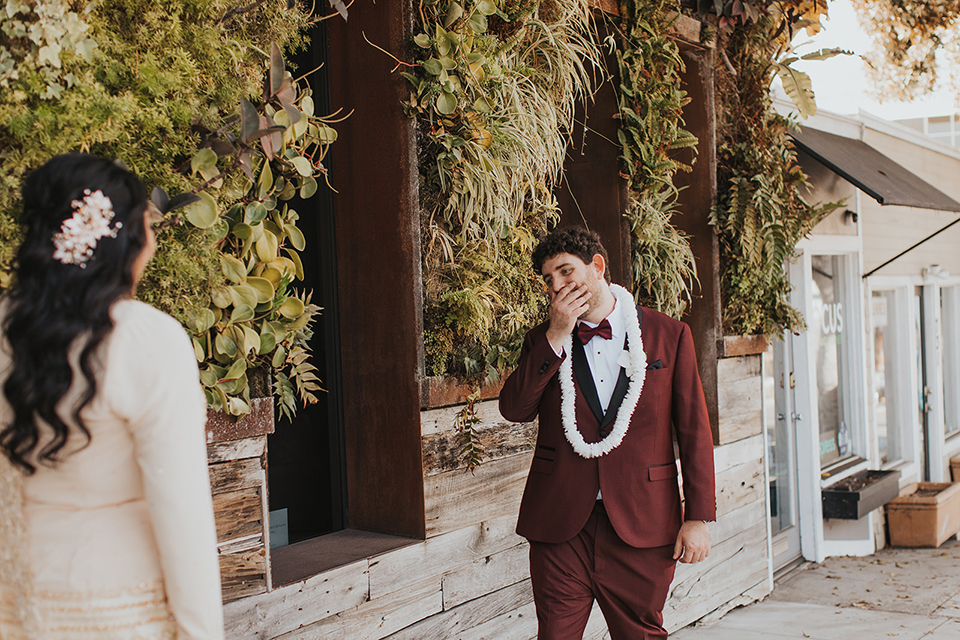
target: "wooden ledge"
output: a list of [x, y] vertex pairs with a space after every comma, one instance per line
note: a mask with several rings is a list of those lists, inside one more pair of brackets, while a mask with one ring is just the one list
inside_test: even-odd
[[[460, 404], [465, 404], [469, 395], [473, 393], [474, 389], [471, 385], [464, 384], [454, 378], [446, 377], [424, 377], [420, 379], [421, 387], [421, 410], [440, 408]], [[497, 398], [505, 380], [509, 373], [505, 373], [499, 382], [493, 385], [485, 385], [481, 391], [481, 400], [488, 400]]]
[[273, 433], [275, 424], [273, 409], [273, 396], [263, 398], [254, 398], [251, 403], [252, 412], [239, 420], [223, 412], [208, 409], [206, 427], [206, 441], [208, 445], [216, 443], [269, 434]]
[[768, 346], [768, 342], [765, 336], [761, 335], [750, 335], [746, 336], [725, 336], [717, 343], [718, 358], [727, 358], [751, 355], [758, 355], [764, 353]]
[[350, 563], [369, 558], [406, 546], [423, 541], [422, 540], [351, 529], [347, 529], [273, 549], [271, 553], [272, 580], [274, 588], [294, 583]]

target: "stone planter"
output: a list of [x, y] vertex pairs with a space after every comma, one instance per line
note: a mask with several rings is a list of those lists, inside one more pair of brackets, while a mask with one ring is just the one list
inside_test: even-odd
[[909, 486], [905, 494], [888, 503], [886, 509], [891, 545], [903, 547], [937, 547], [960, 530], [960, 483], [932, 483], [923, 482]]
[[844, 479], [822, 490], [822, 509], [824, 518], [858, 520], [873, 510], [883, 506], [898, 496], [900, 471], [863, 470]]
[[269, 536], [266, 476], [266, 457], [267, 435], [274, 432], [273, 397], [253, 399], [251, 414], [239, 420], [219, 412], [209, 411], [206, 428], [208, 449], [208, 461], [216, 525], [224, 602], [265, 592], [271, 588], [269, 556]]

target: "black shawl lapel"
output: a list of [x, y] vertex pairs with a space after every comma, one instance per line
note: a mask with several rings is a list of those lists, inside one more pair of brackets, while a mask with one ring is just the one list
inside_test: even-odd
[[579, 388], [598, 421], [603, 419], [603, 413], [591, 371], [587, 362], [583, 345], [577, 336], [573, 335], [573, 367], [577, 380]]

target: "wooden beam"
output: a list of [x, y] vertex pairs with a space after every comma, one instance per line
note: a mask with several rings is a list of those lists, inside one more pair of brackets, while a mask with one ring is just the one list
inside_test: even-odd
[[418, 374], [421, 369], [422, 329], [417, 146], [414, 121], [403, 114], [399, 103], [409, 95], [403, 77], [391, 72], [393, 61], [369, 42], [403, 57], [412, 36], [412, 8], [410, 0], [377, 3], [365, 2], [351, 4], [349, 21], [328, 20], [330, 105], [353, 113], [337, 126], [340, 140], [331, 147], [331, 180], [338, 191], [335, 199], [340, 321], [340, 341], [349, 527], [422, 539], [425, 534], [420, 441], [420, 392]]

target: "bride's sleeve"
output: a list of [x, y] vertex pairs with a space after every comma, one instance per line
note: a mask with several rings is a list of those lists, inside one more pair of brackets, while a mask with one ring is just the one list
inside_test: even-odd
[[133, 434], [136, 454], [159, 554], [169, 606], [178, 627], [178, 638], [193, 640], [222, 639], [224, 635], [217, 543], [207, 463], [204, 430], [206, 407], [193, 348], [184, 330], [173, 318], [145, 305], [134, 303], [136, 312], [118, 320], [108, 359], [107, 379], [116, 388], [104, 390], [116, 410], [127, 420]]

